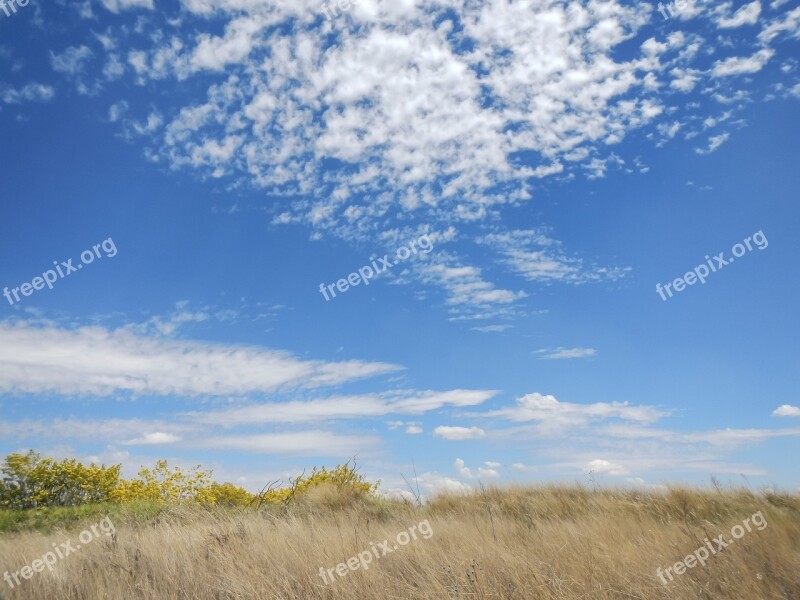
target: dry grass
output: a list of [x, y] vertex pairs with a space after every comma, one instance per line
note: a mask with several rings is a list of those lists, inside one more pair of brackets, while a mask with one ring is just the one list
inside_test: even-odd
[[[530, 599], [800, 599], [800, 497], [754, 493], [745, 490], [709, 491], [677, 489], [661, 494], [551, 486], [487, 491], [466, 497], [442, 496], [422, 508], [382, 501], [360, 502], [325, 491], [288, 510], [258, 513], [214, 511], [175, 507], [153, 518], [117, 517], [115, 537], [102, 537], [56, 565], [54, 572], [43, 571], [13, 590], [0, 580], [1, 592], [11, 600], [99, 600], [368, 599]], [[722, 532], [729, 540], [731, 528], [760, 510], [769, 525], [763, 531], [753, 531], [665, 587], [656, 576], [656, 569], [674, 564]], [[358, 570], [325, 585], [318, 574], [320, 567], [331, 568], [386, 538], [390, 540], [427, 518], [434, 532], [430, 539], [420, 538], [373, 562], [368, 571]], [[16, 570], [51, 549], [52, 543], [76, 537], [81, 528], [67, 532], [10, 534], [0, 537], [0, 570]]]

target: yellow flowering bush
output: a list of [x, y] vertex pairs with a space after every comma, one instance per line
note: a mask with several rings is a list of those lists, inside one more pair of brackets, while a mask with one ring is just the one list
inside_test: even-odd
[[111, 502], [121, 503], [139, 501], [163, 503], [198, 502], [209, 505], [243, 507], [251, 505], [284, 505], [308, 495], [311, 490], [327, 488], [338, 490], [351, 497], [371, 495], [379, 484], [371, 484], [350, 464], [339, 465], [331, 470], [313, 468], [310, 474], [304, 474], [292, 481], [290, 486], [271, 488], [255, 496], [243, 488], [229, 483], [212, 482], [212, 472], [203, 470], [199, 464], [187, 471], [178, 467], [169, 467], [167, 460], [159, 460], [152, 469], [143, 467], [136, 478], [125, 480], [120, 477], [121, 465], [84, 465], [74, 459], [56, 460], [45, 458], [32, 450], [25, 454], [12, 454], [6, 457], [0, 467], [0, 508], [13, 509], [25, 509], [60, 506], [64, 507]]

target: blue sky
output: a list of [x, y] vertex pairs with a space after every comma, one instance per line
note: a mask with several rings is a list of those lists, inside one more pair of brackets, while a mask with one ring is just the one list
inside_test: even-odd
[[[319, 2], [245, 0], [31, 2], [0, 14], [0, 162], [3, 166], [0, 277], [8, 296], [0, 300], [0, 453], [36, 449], [49, 455], [123, 464], [127, 475], [158, 458], [214, 468], [215, 476], [253, 489], [316, 465], [334, 465], [357, 455], [361, 468], [389, 494], [407, 494], [403, 478], [416, 474], [425, 493], [515, 482], [584, 481], [650, 487], [672, 482], [726, 481], [798, 489], [796, 457], [800, 434], [797, 294], [798, 140], [800, 10], [796, 2], [690, 2], [667, 19], [647, 2], [361, 1], [328, 20]], [[330, 286], [414, 241], [418, 250], [372, 279], [325, 299], [319, 285]], [[721, 253], [727, 262], [745, 239], [733, 262], [663, 301], [657, 290]], [[71, 260], [75, 270], [47, 285], [35, 279]]]

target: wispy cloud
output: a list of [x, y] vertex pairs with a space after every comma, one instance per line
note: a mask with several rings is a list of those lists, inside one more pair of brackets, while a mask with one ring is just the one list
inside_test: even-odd
[[437, 426], [434, 431], [434, 436], [439, 437], [443, 439], [456, 441], [480, 439], [486, 435], [484, 430], [478, 427], [443, 426], [442, 426]]
[[549, 349], [542, 349], [535, 352], [540, 355], [539, 358], [545, 360], [562, 360], [586, 358], [590, 357], [594, 357], [598, 354], [595, 348], [580, 348], [582, 347], [571, 348], [560, 347], [553, 350]]
[[625, 277], [632, 269], [628, 268], [587, 266], [582, 259], [567, 256], [560, 242], [550, 237], [545, 231], [527, 230], [516, 230], [505, 233], [490, 234], [479, 239], [480, 242], [493, 248], [503, 256], [502, 262], [528, 280], [543, 283], [555, 282], [577, 284], [593, 281], [614, 280]]
[[401, 367], [384, 363], [356, 361], [329, 362], [297, 359], [289, 353], [250, 346], [172, 340], [136, 335], [127, 330], [110, 330], [99, 327], [85, 327], [74, 330], [51, 327], [37, 328], [24, 323], [15, 325], [0, 322], [0, 392], [23, 393], [54, 393], [64, 395], [107, 395], [119, 392], [143, 394], [194, 396], [201, 395], [238, 395], [297, 387], [312, 388], [337, 385], [349, 381], [397, 371]]

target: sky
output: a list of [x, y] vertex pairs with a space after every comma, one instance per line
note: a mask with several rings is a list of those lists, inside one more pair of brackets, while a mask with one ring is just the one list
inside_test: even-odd
[[659, 489], [668, 484], [728, 484], [799, 490], [796, 456], [800, 447], [798, 268], [797, 138], [800, 133], [800, 8], [796, 1], [641, 3], [611, 1], [368, 0], [330, 5], [314, 0], [69, 0], [0, 3], [0, 287], [0, 454], [26, 451], [122, 466], [126, 477], [161, 457], [186, 468], [199, 464], [252, 491], [316, 467], [351, 460], [388, 495], [409, 497], [409, 481], [426, 495], [486, 486], [559, 481]]

